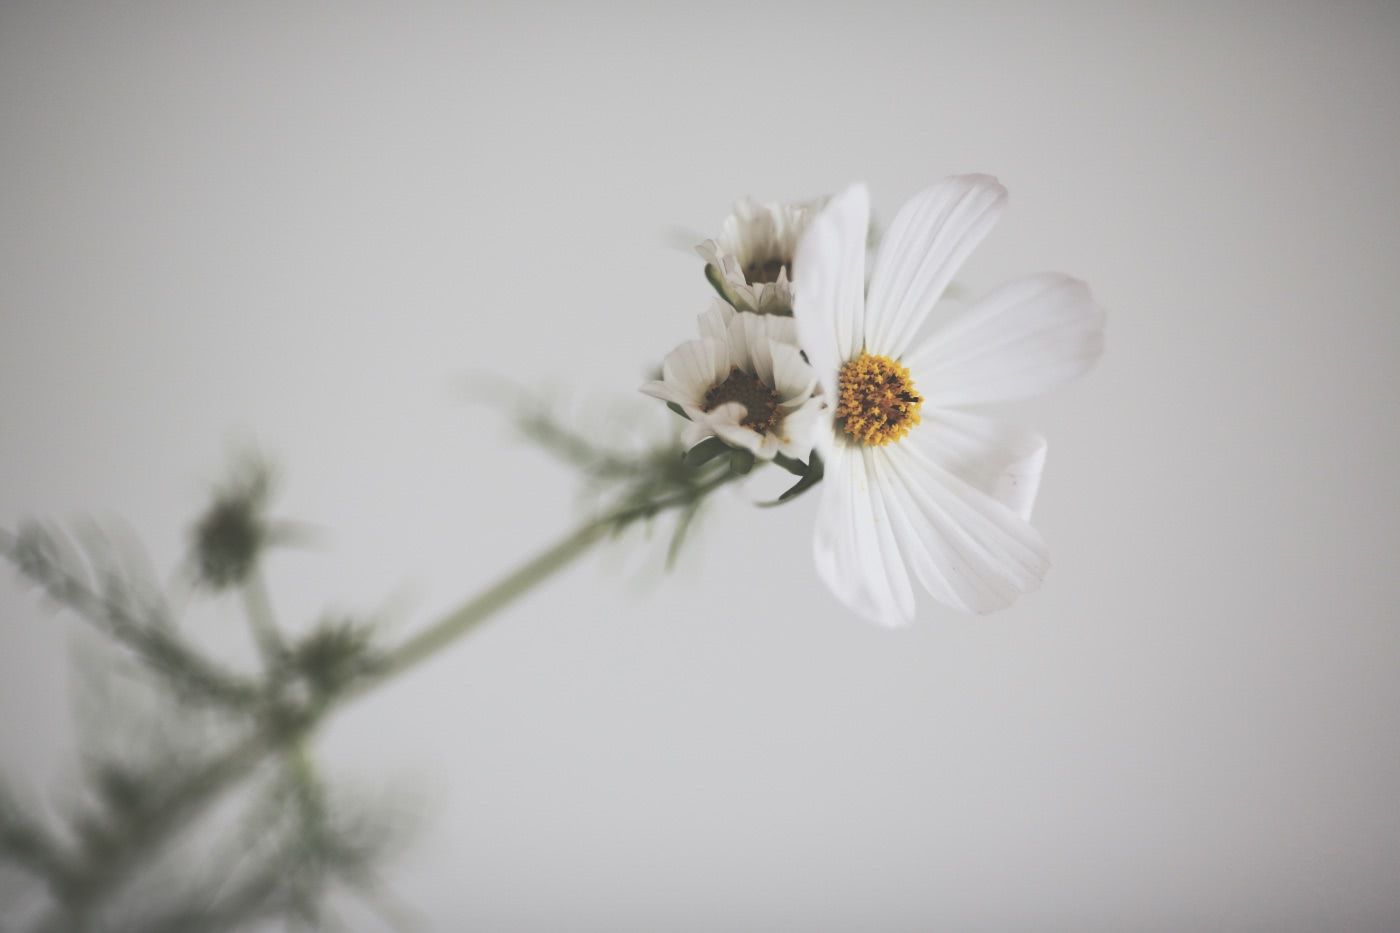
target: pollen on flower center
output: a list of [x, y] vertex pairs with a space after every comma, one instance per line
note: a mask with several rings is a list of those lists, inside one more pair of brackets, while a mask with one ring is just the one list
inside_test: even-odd
[[744, 268], [745, 279], [751, 285], [776, 283], [783, 269], [787, 267], [791, 276], [791, 262], [781, 257], [773, 257], [762, 259], [756, 259], [746, 264]]
[[782, 421], [782, 414], [779, 410], [780, 401], [773, 388], [765, 384], [756, 376], [736, 367], [732, 369], [727, 378], [707, 391], [704, 397], [702, 410], [708, 412], [726, 403], [737, 402], [745, 406], [746, 412], [741, 424], [763, 434], [772, 433]]
[[878, 446], [903, 438], [920, 420], [920, 411], [923, 400], [916, 390], [906, 367], [885, 356], [864, 353], [842, 366], [839, 376], [839, 395], [835, 415], [847, 434], [864, 444]]

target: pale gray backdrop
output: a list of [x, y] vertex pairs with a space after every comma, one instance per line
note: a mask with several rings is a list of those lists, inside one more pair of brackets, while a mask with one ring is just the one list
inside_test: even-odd
[[[1390, 3], [595, 5], [6, 2], [0, 15], [0, 524], [29, 516], [122, 515], [165, 567], [229, 449], [254, 440], [286, 468], [279, 511], [332, 529], [317, 550], [283, 554], [270, 572], [285, 617], [387, 606], [405, 630], [432, 617], [570, 525], [571, 474], [513, 440], [498, 416], [463, 401], [457, 380], [470, 371], [626, 398], [661, 354], [689, 333], [708, 293], [695, 257], [672, 247], [677, 227], [712, 233], [737, 194], [799, 199], [867, 180], [881, 216], [945, 173], [989, 171], [1011, 189], [1010, 210], [961, 276], [972, 293], [1024, 272], [1060, 269], [1087, 279], [1110, 313], [1108, 356], [1087, 381], [1010, 413], [1046, 431], [1051, 451], [1037, 514], [1056, 565], [1043, 590], [1002, 615], [974, 620], [928, 605], [910, 630], [865, 626], [827, 597], [809, 562], [813, 499], [771, 513], [726, 501], [681, 569], [660, 583], [630, 555], [585, 562], [404, 683], [346, 712], [320, 743], [338, 774], [364, 788], [421, 800], [421, 830], [388, 877], [433, 930], [1376, 930], [1400, 928], [1400, 630], [1397, 626], [1397, 340], [1400, 336], [1400, 7]], [[6, 574], [0, 585], [0, 764], [26, 787], [58, 795], [71, 765], [69, 625], [57, 624]], [[199, 623], [232, 653], [248, 654], [234, 605], [217, 605]]]

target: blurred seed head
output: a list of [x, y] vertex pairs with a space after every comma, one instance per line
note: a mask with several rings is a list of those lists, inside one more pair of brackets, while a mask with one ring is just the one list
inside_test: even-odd
[[216, 590], [240, 585], [255, 568], [262, 550], [268, 542], [268, 527], [265, 512], [273, 487], [272, 471], [265, 461], [252, 457], [246, 457], [235, 465], [229, 480], [215, 491], [212, 501], [193, 529], [195, 574], [200, 583]]
[[347, 620], [326, 621], [294, 649], [292, 661], [295, 668], [316, 697], [332, 696], [362, 675], [372, 670], [377, 661], [371, 644], [372, 629]]

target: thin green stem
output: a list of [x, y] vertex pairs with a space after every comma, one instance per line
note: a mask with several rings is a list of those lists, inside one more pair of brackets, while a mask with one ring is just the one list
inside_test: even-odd
[[719, 487], [737, 478], [726, 471], [684, 492], [640, 505], [617, 510], [585, 523], [480, 594], [472, 598], [398, 647], [375, 675], [362, 682], [351, 694], [361, 694], [376, 688], [404, 671], [426, 660], [474, 630], [499, 610], [565, 567], [612, 531], [643, 517], [678, 507], [693, 505]]
[[420, 663], [471, 632], [497, 612], [576, 559], [607, 534], [611, 526], [607, 519], [597, 519], [584, 524], [550, 547], [535, 556], [492, 586], [463, 604], [426, 629], [409, 639], [392, 652], [387, 662], [372, 679], [363, 683], [357, 693], [376, 688], [406, 670]]

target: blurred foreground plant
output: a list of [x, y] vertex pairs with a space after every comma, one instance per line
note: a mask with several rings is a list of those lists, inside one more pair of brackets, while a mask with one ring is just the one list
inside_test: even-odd
[[[753, 462], [727, 456], [679, 457], [673, 437], [642, 452], [611, 449], [561, 423], [539, 399], [517, 398], [514, 413], [521, 433], [581, 472], [593, 503], [587, 520], [506, 577], [406, 640], [389, 644], [371, 623], [326, 617], [296, 635], [279, 626], [261, 568], [275, 546], [295, 539], [295, 526], [269, 515], [275, 477], [261, 460], [237, 462], [193, 526], [182, 576], [196, 593], [237, 592], [262, 664], [258, 672], [234, 669], [191, 637], [136, 548], [90, 522], [70, 531], [36, 521], [0, 535], [0, 553], [50, 601], [95, 629], [153, 695], [139, 713], [167, 747], [84, 748], [81, 794], [71, 811], [47, 820], [0, 786], [0, 900], [18, 907], [0, 914], [0, 930], [28, 912], [34, 931], [103, 930], [215, 931], [276, 919], [315, 928], [323, 922], [327, 899], [336, 890], [356, 892], [394, 919], [401, 911], [385, 908], [373, 867], [396, 835], [388, 821], [338, 806], [316, 764], [311, 739], [327, 717], [356, 697], [380, 688], [468, 633], [489, 616], [596, 544], [672, 511], [679, 516], [669, 550], [673, 558], [708, 495], [746, 472]], [[195, 826], [206, 825], [230, 796], [238, 799], [244, 838], [257, 841], [209, 856], [206, 876], [161, 883], [158, 897], [142, 881]], [[102, 702], [100, 734], [120, 726], [121, 704]], [[89, 665], [82, 677], [97, 677], [98, 666]]]

